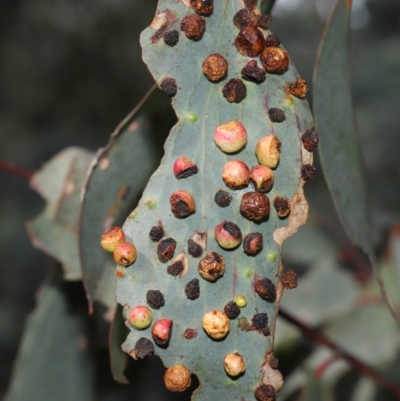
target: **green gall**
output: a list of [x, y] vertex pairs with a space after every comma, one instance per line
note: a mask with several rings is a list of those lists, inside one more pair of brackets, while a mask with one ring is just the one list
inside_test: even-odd
[[247, 298], [243, 295], [239, 295], [235, 298], [235, 302], [238, 307], [242, 308], [246, 306], [247, 304]]

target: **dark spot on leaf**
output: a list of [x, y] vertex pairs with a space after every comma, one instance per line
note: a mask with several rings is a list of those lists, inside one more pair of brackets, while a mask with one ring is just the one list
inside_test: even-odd
[[292, 270], [287, 270], [281, 274], [279, 278], [283, 285], [286, 289], [292, 289], [297, 287], [297, 274]]
[[154, 353], [154, 344], [149, 339], [142, 337], [136, 342], [134, 347], [134, 351], [136, 358], [141, 359], [146, 358], [144, 357], [149, 356]]
[[258, 20], [258, 25], [263, 29], [268, 29], [270, 24], [272, 21], [272, 17], [269, 15], [259, 15]]
[[252, 60], [248, 62], [248, 63], [241, 71], [242, 77], [249, 80], [254, 81], [258, 83], [262, 82], [265, 80], [266, 74], [264, 70], [262, 68], [258, 67], [257, 61], [256, 60]]
[[268, 362], [269, 366], [273, 369], [278, 369], [279, 364], [279, 360], [278, 359], [274, 357], [270, 357]]
[[311, 178], [314, 178], [316, 174], [316, 169], [313, 165], [307, 164], [305, 165], [303, 165], [301, 169], [301, 174], [303, 179], [307, 180]]
[[266, 384], [260, 384], [255, 391], [255, 396], [258, 401], [275, 401], [276, 397], [276, 393], [275, 389], [272, 385]]
[[152, 241], [157, 242], [165, 235], [164, 230], [161, 224], [159, 222], [159, 225], [155, 226], [152, 227], [150, 231], [149, 235]]
[[273, 201], [274, 208], [276, 209], [277, 213], [280, 218], [284, 218], [288, 216], [290, 214], [291, 208], [289, 200], [287, 198], [279, 196], [276, 196]]
[[158, 245], [157, 251], [157, 255], [160, 261], [160, 262], [165, 263], [173, 257], [176, 246], [176, 241], [172, 238], [168, 238], [166, 239], [161, 241]]
[[154, 309], [160, 309], [163, 305], [164, 307], [165, 302], [163, 294], [158, 290], [149, 290], [146, 295], [146, 299], [149, 306]]
[[185, 289], [185, 293], [188, 299], [193, 300], [197, 299], [200, 295], [200, 289], [199, 280], [196, 278], [194, 278], [186, 284]]
[[286, 118], [285, 114], [283, 110], [278, 108], [270, 108], [268, 111], [269, 119], [270, 117], [271, 122], [283, 122]]
[[314, 130], [307, 130], [302, 136], [301, 140], [305, 149], [311, 152], [318, 146], [319, 141], [319, 137], [318, 133]]
[[[223, 229], [227, 231], [232, 237], [236, 239], [240, 239], [242, 238], [242, 234], [240, 229], [235, 223], [226, 221], [223, 226]], [[216, 252], [216, 259], [221, 257]]]
[[275, 286], [270, 279], [266, 278], [261, 278], [263, 279], [257, 279], [254, 284], [254, 288], [260, 297], [268, 301], [274, 301], [276, 297], [276, 288]]
[[280, 46], [281, 43], [277, 35], [271, 34], [269, 35], [268, 35], [265, 41], [266, 47], [276, 47]]
[[227, 191], [223, 190], [219, 190], [215, 195], [214, 199], [216, 204], [221, 207], [226, 207], [230, 205], [232, 198], [232, 196]]
[[195, 212], [196, 208], [195, 202], [192, 194], [188, 192], [183, 190], [179, 190], [174, 192], [170, 197], [171, 210], [176, 218], [184, 218], [190, 215]]
[[201, 256], [203, 252], [203, 250], [201, 246], [191, 239], [189, 239], [188, 242], [188, 253], [193, 257], [197, 258]]
[[235, 319], [239, 316], [240, 312], [240, 308], [237, 306], [235, 302], [230, 301], [225, 305], [224, 310], [225, 313], [229, 319]]
[[197, 335], [197, 330], [189, 328], [185, 330], [184, 334], [184, 338], [188, 340], [190, 340], [196, 337]]
[[245, 85], [242, 80], [236, 78], [232, 78], [234, 79], [229, 80], [227, 84], [223, 87], [222, 91], [223, 95], [227, 100], [227, 101], [231, 103], [233, 102], [238, 103], [242, 101], [246, 96], [247, 92], [247, 89]]
[[268, 317], [267, 313], [258, 313], [253, 316], [252, 323], [253, 327], [254, 327], [259, 330], [264, 329], [268, 324]]
[[179, 39], [179, 32], [176, 30], [172, 30], [167, 32], [166, 32], [164, 36], [164, 41], [167, 45], [172, 47], [176, 45], [178, 43]]
[[270, 335], [271, 333], [271, 328], [270, 330], [269, 326], [266, 326], [262, 331], [263, 335], [266, 337]]
[[271, 334], [269, 326], [267, 326], [262, 330], [262, 334], [265, 336], [269, 336]]
[[155, 33], [151, 38], [151, 41], [153, 44], [156, 43], [164, 36], [165, 32], [169, 31], [170, 29], [177, 20], [176, 16], [173, 12], [169, 10], [166, 10], [162, 12], [166, 15], [165, 21], [162, 25]]
[[256, 233], [251, 233], [245, 236], [243, 242], [243, 248], [245, 253], [253, 256], [259, 253], [263, 248], [263, 237], [261, 233], [255, 232]]
[[180, 261], [178, 261], [168, 266], [167, 271], [167, 273], [175, 277], [178, 275], [183, 271], [184, 267], [183, 263]]
[[160, 85], [160, 89], [167, 94], [167, 95], [172, 97], [176, 95], [177, 91], [177, 86], [176, 82], [174, 78], [165, 78], [161, 81]]

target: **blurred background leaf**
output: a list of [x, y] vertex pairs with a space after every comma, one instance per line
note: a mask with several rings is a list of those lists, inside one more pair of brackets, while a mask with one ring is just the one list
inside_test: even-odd
[[27, 222], [27, 229], [33, 245], [59, 262], [63, 267], [65, 280], [81, 280], [82, 274], [79, 257], [78, 237], [79, 227], [79, 213], [80, 195], [87, 169], [95, 154], [79, 148], [67, 148], [56, 155], [31, 177], [30, 186], [41, 195], [46, 202], [46, 206], [39, 216]]

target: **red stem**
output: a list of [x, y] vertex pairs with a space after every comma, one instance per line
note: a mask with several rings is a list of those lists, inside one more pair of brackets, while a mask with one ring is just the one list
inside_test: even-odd
[[12, 174], [20, 176], [30, 180], [34, 173], [31, 171], [14, 165], [3, 161], [0, 161], [0, 170], [8, 172]]
[[279, 311], [279, 316], [300, 329], [303, 333], [312, 339], [315, 343], [326, 346], [336, 353], [337, 357], [347, 360], [352, 367], [372, 379], [381, 386], [394, 395], [400, 400], [400, 387], [385, 377], [379, 372], [373, 368], [367, 365], [346, 351], [342, 349], [332, 341], [327, 338], [318, 330], [307, 326], [285, 311], [281, 309]]

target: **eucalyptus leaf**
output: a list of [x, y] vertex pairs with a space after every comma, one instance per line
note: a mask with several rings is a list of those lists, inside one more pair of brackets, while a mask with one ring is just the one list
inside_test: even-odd
[[69, 284], [63, 282], [61, 269], [58, 269], [48, 284], [41, 288], [37, 298], [37, 306], [28, 320], [13, 372], [13, 377], [4, 401], [19, 401], [23, 400], [38, 401], [87, 401], [94, 398], [94, 388], [93, 383], [95, 370], [94, 361], [90, 354], [87, 316], [74, 309], [65, 289]]
[[358, 146], [350, 88], [348, 37], [352, 0], [338, 0], [326, 26], [320, 45], [315, 64], [313, 92], [313, 103], [316, 128], [322, 138], [319, 148], [319, 153], [325, 177], [339, 217], [346, 232], [354, 245], [360, 246], [367, 254], [375, 270], [377, 280], [380, 286], [382, 295], [394, 318], [400, 322], [400, 317], [388, 296], [384, 285], [377, 269], [371, 234], [371, 227], [361, 158]]
[[338, 0], [325, 29], [320, 45], [315, 64], [313, 94], [313, 105], [316, 128], [320, 135], [321, 139], [318, 149], [325, 177], [338, 214], [345, 229], [353, 243], [363, 248], [370, 258], [374, 259], [374, 253], [370, 233], [369, 212], [367, 203], [361, 157], [359, 151], [350, 89], [349, 52], [348, 46], [349, 36], [349, 24], [351, 9], [351, 0]]
[[[189, 1], [160, 0], [153, 23], [140, 35], [144, 59], [157, 83], [172, 95], [177, 91], [171, 102], [179, 119], [165, 144], [165, 155], [159, 168], [151, 178], [136, 209], [132, 212], [123, 227], [128, 240], [134, 243], [138, 253], [136, 262], [128, 267], [117, 267], [117, 301], [126, 308], [128, 316], [132, 307], [147, 304], [146, 294], [150, 290], [162, 291], [166, 305], [152, 311], [154, 322], [161, 318], [171, 319], [173, 323], [172, 335], [167, 347], [155, 347], [155, 351], [167, 367], [183, 363], [199, 379], [200, 385], [193, 395], [193, 400], [230, 399], [253, 399], [255, 390], [262, 382], [273, 384], [278, 392], [282, 384], [279, 372], [275, 370], [273, 379], [266, 359], [272, 348], [278, 304], [283, 288], [277, 277], [282, 268], [279, 255], [282, 242], [305, 222], [308, 208], [301, 189], [305, 181], [301, 176], [302, 165], [312, 163], [312, 154], [302, 148], [301, 134], [313, 127], [312, 117], [306, 100], [291, 96], [288, 85], [295, 83], [299, 76], [291, 62], [287, 71], [282, 75], [268, 74], [264, 83], [258, 84], [246, 81], [247, 95], [241, 103], [230, 103], [222, 96], [222, 90], [228, 79], [241, 77], [241, 70], [250, 59], [239, 54], [233, 43], [238, 31], [231, 20], [243, 5], [240, 0], [215, 2], [212, 16], [205, 17], [206, 27], [202, 40], [191, 41], [180, 31], [178, 43], [173, 48], [164, 42], [163, 37], [168, 30], [179, 30], [182, 18], [193, 13]], [[288, 218], [281, 220], [272, 206], [268, 221], [258, 224], [244, 218], [239, 211], [242, 196], [250, 191], [250, 187], [231, 191], [232, 201], [228, 207], [220, 208], [214, 201], [215, 193], [221, 189], [229, 190], [222, 179], [222, 171], [225, 163], [238, 158], [251, 167], [258, 164], [255, 154], [256, 143], [267, 134], [275, 134], [282, 143], [282, 150], [273, 188], [268, 195], [272, 201], [278, 195], [288, 199], [292, 210]], [[254, 257], [246, 256], [241, 246], [235, 250], [226, 250], [219, 247], [214, 237], [214, 228], [224, 220], [237, 224], [244, 236], [252, 232], [262, 232], [264, 243], [263, 251]], [[216, 341], [210, 338], [202, 328], [203, 315], [212, 310], [223, 311], [225, 305], [239, 294], [245, 294], [248, 304], [241, 311], [241, 329], [237, 320], [230, 321], [230, 333], [222, 340]], [[223, 277], [213, 283], [206, 281], [198, 273], [199, 259], [188, 254], [188, 240], [196, 231], [207, 234], [206, 252], [216, 252], [225, 258], [226, 268]], [[157, 253], [158, 244], [149, 238], [151, 227], [163, 225], [166, 238], [172, 238], [177, 242], [175, 254], [187, 259], [188, 268], [180, 278], [167, 274], [167, 266], [173, 262], [161, 263]], [[248, 131], [247, 145], [243, 150], [233, 155], [224, 154], [214, 143], [213, 134], [216, 127], [231, 120], [240, 121]], [[209, 82], [203, 74], [202, 64], [207, 55], [219, 53], [229, 62], [228, 78], [216, 83]], [[170, 195], [181, 190], [191, 192], [196, 204], [195, 213], [184, 219], [176, 218], [171, 210]], [[225, 373], [223, 362], [225, 356], [232, 352], [240, 352], [246, 364], [246, 372], [235, 381]], [[270, 279], [277, 287], [277, 299], [266, 303], [254, 290], [254, 281], [261, 277]], [[198, 166], [198, 173], [178, 180], [172, 171], [174, 163], [178, 157], [186, 157]], [[128, 323], [131, 332], [123, 345], [124, 351], [134, 356], [136, 342], [143, 337], [152, 342], [151, 327], [138, 331]], [[267, 312], [271, 335], [265, 335], [251, 327], [253, 315]], [[185, 285], [194, 278], [200, 281], [200, 298], [190, 301], [185, 295]], [[287, 117], [283, 122], [271, 122], [267, 112], [272, 107], [282, 109]], [[197, 336], [189, 340], [183, 335], [188, 328], [196, 330]]]
[[90, 152], [80, 148], [70, 147], [60, 152], [44, 165], [41, 170], [35, 173], [30, 182], [31, 187], [41, 195], [46, 202], [43, 212], [37, 217], [27, 222], [26, 226], [33, 245], [58, 261], [62, 264], [65, 280], [80, 280], [82, 275], [79, 258], [78, 240], [80, 192], [85, 179], [85, 174], [94, 155]]

